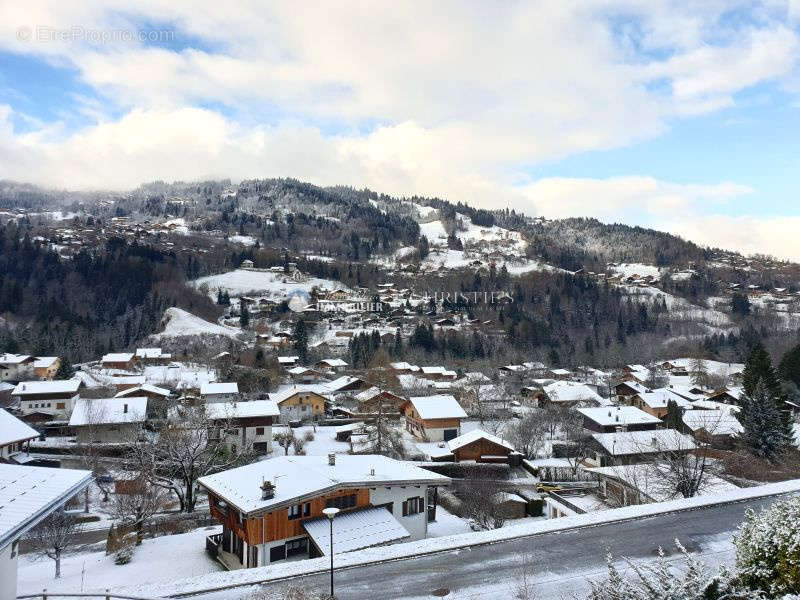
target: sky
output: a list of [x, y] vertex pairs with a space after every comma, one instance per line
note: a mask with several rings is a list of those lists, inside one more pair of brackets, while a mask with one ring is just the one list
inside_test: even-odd
[[797, 181], [800, 165], [800, 0], [671, 2], [666, 0], [453, 1], [294, 2], [176, 0], [100, 1], [0, 0], [0, 178], [64, 189], [127, 190], [144, 182], [219, 178], [292, 177], [322, 185], [341, 184], [402, 196], [436, 196], [485, 208], [506, 208], [550, 218], [581, 216], [663, 229], [705, 245], [800, 260], [800, 206]]

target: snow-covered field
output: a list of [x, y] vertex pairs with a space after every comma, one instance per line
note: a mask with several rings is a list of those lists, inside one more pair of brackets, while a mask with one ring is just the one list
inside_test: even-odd
[[255, 237], [243, 235], [232, 235], [227, 239], [231, 242], [241, 244], [247, 246], [251, 246], [255, 245], [256, 241]]
[[202, 366], [185, 363], [178, 363], [178, 366], [162, 366], [158, 365], [146, 366], [144, 369], [144, 374], [147, 382], [156, 385], [164, 385], [172, 387], [183, 387], [198, 388], [205, 383], [215, 382], [217, 379], [216, 373], [212, 370]]
[[440, 244], [446, 244], [447, 234], [444, 225], [441, 220], [439, 220], [426, 223], [420, 224], [420, 235], [426, 237], [431, 245]]
[[195, 287], [207, 286], [211, 295], [215, 297], [216, 291], [221, 289], [227, 291], [232, 295], [265, 295], [283, 298], [296, 289], [308, 292], [314, 287], [329, 289], [343, 288], [344, 286], [338, 282], [330, 280], [315, 278], [309, 278], [302, 282], [296, 282], [282, 273], [238, 269], [227, 273], [199, 278], [191, 282]]
[[624, 277], [638, 276], [640, 277], [651, 276], [655, 278], [660, 278], [660, 271], [658, 267], [651, 265], [647, 265], [640, 263], [622, 263], [614, 267], [610, 268], [611, 271]]
[[638, 296], [651, 301], [658, 296], [663, 297], [670, 315], [673, 319], [692, 322], [709, 326], [713, 332], [725, 333], [734, 326], [728, 314], [712, 308], [706, 308], [695, 305], [682, 298], [674, 296], [654, 287], [621, 286], [622, 290], [627, 294], [634, 297]]
[[115, 565], [113, 556], [107, 556], [104, 551], [73, 553], [62, 559], [62, 576], [60, 580], [54, 580], [54, 563], [49, 559], [26, 553], [19, 558], [18, 571], [18, 592], [22, 594], [40, 592], [45, 588], [53, 590], [78, 592], [85, 591], [103, 591], [108, 588], [115, 589], [126, 586], [166, 584], [178, 577], [192, 577], [220, 571], [223, 567], [210, 558], [205, 549], [205, 537], [221, 531], [221, 526], [198, 529], [189, 533], [144, 540], [141, 546], [137, 549], [131, 562], [126, 565]]
[[166, 324], [163, 331], [152, 336], [155, 339], [161, 339], [174, 337], [189, 336], [210, 335], [230, 337], [235, 337], [242, 334], [242, 330], [234, 327], [220, 325], [206, 321], [188, 312], [176, 307], [166, 309], [163, 320]]

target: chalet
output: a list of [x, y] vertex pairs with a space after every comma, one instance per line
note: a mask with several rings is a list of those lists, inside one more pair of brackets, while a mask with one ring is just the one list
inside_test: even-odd
[[18, 465], [0, 464], [0, 507], [14, 507], [14, 510], [0, 510], [0, 583], [0, 598], [9, 599], [17, 597], [17, 562], [19, 551], [19, 541], [25, 534], [52, 513], [62, 509], [67, 502], [90, 485], [93, 480], [93, 473], [85, 470], [61, 469]]
[[105, 369], [114, 369], [128, 371], [134, 368], [137, 361], [134, 353], [110, 353], [105, 355], [101, 359], [101, 367]]
[[454, 462], [472, 461], [479, 462], [507, 462], [509, 454], [514, 451], [514, 447], [507, 441], [479, 429], [476, 429], [461, 435], [448, 441], [448, 447], [454, 458]]
[[452, 395], [436, 395], [422, 397], [413, 397], [404, 402], [401, 408], [407, 431], [419, 438], [430, 441], [448, 441], [459, 436], [461, 432], [461, 420], [468, 416]]
[[231, 382], [221, 383], [214, 382], [201, 384], [200, 389], [200, 395], [204, 402], [208, 403], [227, 402], [233, 402], [239, 399], [239, 391], [237, 382]]
[[417, 373], [421, 370], [418, 366], [410, 364], [406, 362], [394, 362], [390, 364], [391, 368], [398, 374], [412, 374]]
[[435, 381], [446, 380], [453, 380], [457, 379], [457, 373], [440, 366], [428, 366], [421, 368], [421, 375], [428, 379]]
[[78, 397], [79, 391], [83, 384], [78, 378], [68, 380], [42, 381], [28, 381], [19, 383], [12, 392], [12, 397], [18, 401], [20, 410], [24, 416], [35, 412], [47, 414], [54, 420], [68, 418]]
[[281, 367], [288, 368], [296, 365], [299, 360], [299, 356], [278, 356], [277, 359], [278, 363]]
[[673, 429], [658, 429], [645, 431], [627, 431], [611, 433], [598, 433], [591, 435], [597, 448], [594, 459], [588, 459], [598, 466], [606, 466], [616, 464], [632, 464], [656, 460], [665, 454], [688, 454], [696, 448], [692, 438]]
[[41, 436], [38, 432], [25, 423], [4, 410], [0, 408], [0, 463], [14, 461], [13, 456], [23, 451], [24, 444]]
[[425, 539], [429, 520], [435, 520], [437, 487], [449, 485], [450, 479], [407, 463], [376, 455], [332, 455], [327, 456], [282, 456], [200, 478], [198, 484], [208, 492], [211, 516], [223, 524], [222, 533], [207, 537], [206, 549], [227, 568], [234, 569], [262, 566], [293, 557], [330, 556], [330, 523], [321, 511], [334, 506], [342, 511], [332, 520], [334, 554], [401, 541]]
[[115, 398], [134, 397], [146, 397], [152, 401], [165, 401], [171, 396], [171, 392], [169, 389], [163, 388], [150, 384], [143, 384], [141, 385], [125, 389], [115, 394]]
[[564, 381], [571, 379], [572, 375], [571, 371], [564, 369], [560, 369], [558, 368], [549, 370], [548, 376], [553, 379], [559, 381], [559, 380]]
[[692, 434], [696, 440], [710, 444], [716, 448], [730, 448], [736, 439], [743, 431], [742, 425], [736, 417], [733, 410], [718, 409], [704, 410], [684, 410], [681, 421]]
[[707, 400], [730, 405], [738, 405], [742, 391], [738, 389], [733, 389], [723, 388], [713, 392], [707, 396]]
[[145, 365], [165, 365], [172, 361], [172, 354], [162, 352], [162, 348], [140, 348], [136, 350], [135, 355], [136, 360]]
[[36, 358], [33, 364], [33, 374], [36, 379], [43, 380], [53, 380], [61, 364], [61, 359], [58, 357], [36, 357]]
[[255, 266], [253, 261], [249, 259], [246, 259], [241, 261], [240, 268], [245, 269], [251, 269]]
[[361, 378], [350, 376], [342, 376], [334, 380], [323, 384], [326, 393], [335, 394], [346, 392], [352, 392], [362, 390], [368, 386]]
[[585, 384], [571, 381], [555, 381], [555, 382], [545, 385], [534, 395], [540, 407], [543, 407], [551, 404], [554, 405], [571, 407], [584, 406], [603, 406], [611, 403], [607, 400], [603, 399], [595, 390]]
[[642, 393], [646, 393], [650, 390], [640, 383], [633, 381], [624, 381], [619, 383], [614, 387], [616, 399], [618, 402], [622, 402], [629, 405], [632, 397]]
[[282, 392], [274, 393], [270, 394], [270, 400], [273, 400], [278, 406], [280, 414], [280, 418], [282, 422], [297, 421], [317, 420], [325, 415], [325, 406], [328, 401], [327, 397], [313, 390], [291, 388]]
[[690, 407], [691, 403], [682, 396], [669, 389], [663, 389], [650, 390], [631, 396], [625, 397], [625, 402], [629, 405], [637, 408], [657, 418], [662, 419], [667, 415], [668, 411], [669, 402], [673, 402], [680, 407]]
[[644, 385], [646, 381], [650, 378], [650, 371], [646, 366], [635, 364], [633, 365], [626, 365], [622, 370], [622, 379], [626, 381], [632, 381]]
[[636, 407], [628, 406], [612, 406], [606, 407], [580, 408], [576, 410], [584, 417], [584, 428], [590, 431], [598, 433], [612, 433], [618, 431], [635, 431], [650, 430], [660, 428], [663, 424], [661, 420]]
[[269, 400], [256, 400], [245, 402], [212, 403], [206, 406], [206, 415], [214, 428], [209, 437], [222, 437], [230, 451], [234, 454], [240, 451], [251, 449], [258, 454], [268, 454], [272, 452], [272, 425], [280, 417], [280, 412], [276, 402]]
[[406, 400], [405, 398], [387, 390], [382, 390], [377, 387], [372, 387], [361, 392], [354, 397], [358, 404], [358, 410], [362, 413], [379, 412], [386, 413], [399, 414], [402, 406]]
[[337, 358], [329, 358], [318, 361], [314, 366], [315, 369], [322, 371], [340, 372], [348, 366], [347, 362], [341, 359]]
[[438, 319], [435, 323], [436, 326], [441, 328], [444, 327], [453, 327], [457, 324], [452, 318], [446, 317], [447, 318]]
[[319, 382], [327, 381], [325, 374], [317, 370], [301, 366], [297, 366], [287, 370], [287, 372], [295, 383], [306, 384], [311, 384]]
[[6, 381], [17, 382], [29, 376], [33, 370], [33, 363], [37, 360], [33, 356], [4, 353], [6, 354], [0, 354], [0, 380]]
[[104, 443], [123, 443], [135, 437], [142, 427], [146, 419], [148, 398], [144, 397], [131, 397], [125, 398], [90, 399], [78, 398], [68, 424], [76, 431], [76, 441], [83, 444]]
[[121, 376], [116, 376], [112, 377], [111, 381], [114, 386], [117, 393], [125, 390], [130, 389], [144, 385], [146, 383], [146, 379], [145, 375], [125, 375]]

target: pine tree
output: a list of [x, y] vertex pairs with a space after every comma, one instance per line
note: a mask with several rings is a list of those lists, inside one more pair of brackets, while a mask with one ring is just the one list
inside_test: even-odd
[[793, 436], [791, 424], [780, 408], [781, 401], [773, 395], [766, 381], [758, 380], [752, 393], [742, 396], [741, 405], [741, 411], [737, 414], [743, 428], [741, 440], [755, 455], [771, 461], [783, 452], [792, 446]]
[[761, 343], [754, 347], [749, 356], [743, 374], [743, 386], [745, 394], [752, 397], [755, 393], [755, 389], [759, 381], [763, 381], [772, 396], [777, 399], [782, 399], [783, 395], [779, 381], [769, 355]]
[[73, 377], [75, 371], [70, 361], [66, 358], [62, 358], [59, 366], [55, 374], [54, 379], [69, 379]]
[[249, 325], [250, 321], [249, 314], [249, 309], [246, 303], [241, 301], [240, 314], [239, 321], [241, 328], [246, 329]]
[[800, 345], [798, 345], [786, 352], [779, 363], [778, 372], [782, 380], [791, 382], [800, 387]]
[[295, 351], [297, 352], [301, 362], [305, 362], [307, 360], [308, 350], [308, 334], [306, 324], [303, 319], [299, 319], [295, 326], [293, 334], [293, 346]]

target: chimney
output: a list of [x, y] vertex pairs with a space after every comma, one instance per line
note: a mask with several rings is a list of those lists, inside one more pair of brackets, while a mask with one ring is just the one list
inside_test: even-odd
[[335, 453], [329, 453], [328, 456], [328, 462], [329, 466], [335, 466], [336, 462], [336, 457]]
[[125, 413], [125, 415], [128, 411], [128, 405], [126, 402], [123, 407], [123, 413]]
[[274, 498], [276, 486], [272, 482], [264, 480], [261, 485], [262, 496], [262, 500], [266, 500], [269, 499]]
[[372, 468], [370, 470], [370, 476], [374, 476], [375, 474], [375, 470], [376, 469]]

